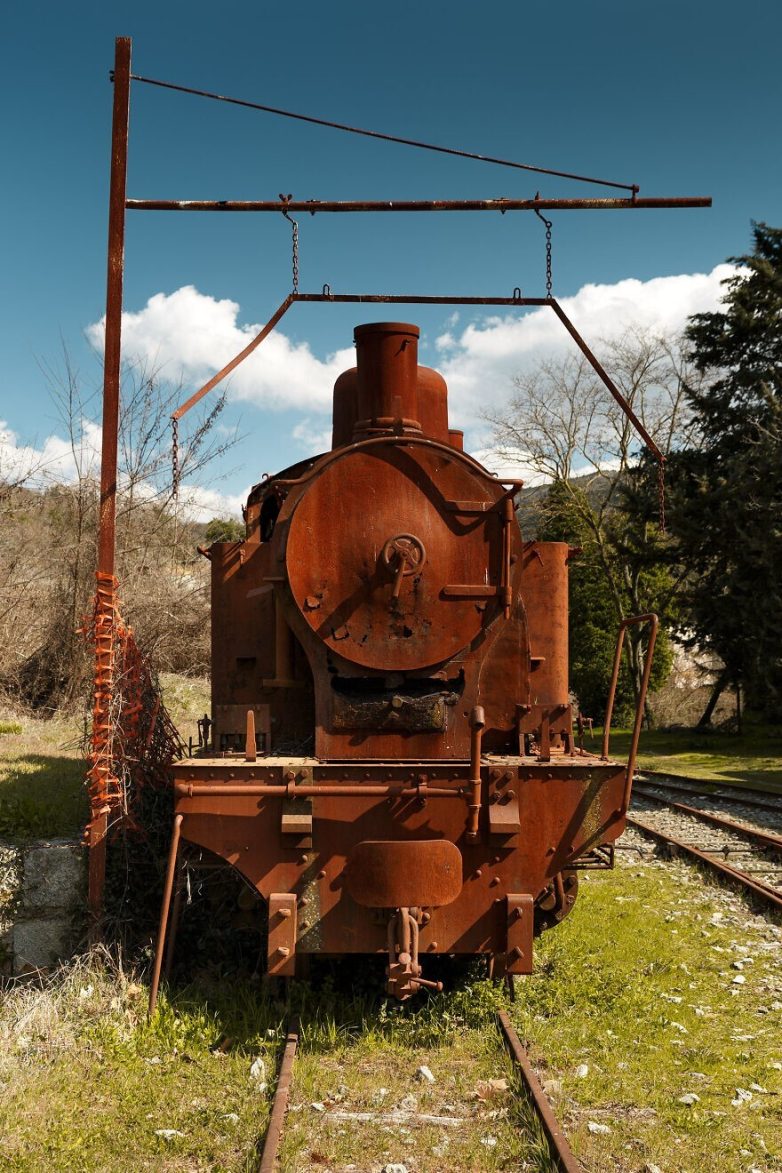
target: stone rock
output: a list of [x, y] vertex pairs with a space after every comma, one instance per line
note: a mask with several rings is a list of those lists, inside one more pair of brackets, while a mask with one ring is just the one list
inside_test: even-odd
[[586, 1078], [589, 1073], [589, 1067], [586, 1063], [582, 1063], [576, 1068], [574, 1073], [577, 1078]]
[[74, 942], [74, 931], [69, 917], [61, 916], [19, 920], [15, 923], [13, 934], [13, 963], [15, 973], [21, 973], [35, 969], [47, 969], [69, 954]]
[[695, 1093], [686, 1093], [678, 1098], [678, 1102], [688, 1106], [692, 1106], [696, 1103], [700, 1102], [700, 1097]]
[[258, 1091], [264, 1091], [266, 1087], [266, 1071], [264, 1062], [262, 1058], [258, 1055], [251, 1065], [250, 1070], [250, 1077], [256, 1082]]
[[382, 1167], [381, 1173], [408, 1173], [407, 1167], [403, 1164], [399, 1163], [388, 1163]]
[[20, 911], [23, 917], [49, 911], [69, 912], [83, 907], [86, 872], [86, 850], [82, 845], [65, 840], [54, 840], [47, 843], [39, 843], [25, 849], [23, 860], [23, 882]]
[[436, 1081], [431, 1069], [426, 1065], [422, 1065], [417, 1068], [416, 1077], [419, 1081], [434, 1084]]
[[591, 1134], [602, 1135], [611, 1134], [611, 1128], [607, 1125], [589, 1120], [587, 1125], [588, 1130]]

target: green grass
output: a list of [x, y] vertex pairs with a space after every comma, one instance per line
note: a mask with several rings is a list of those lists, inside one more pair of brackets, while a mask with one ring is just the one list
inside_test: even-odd
[[[394, 1160], [419, 1173], [441, 1170], [549, 1169], [538, 1139], [525, 1140], [518, 1125], [528, 1120], [512, 1087], [486, 1102], [474, 1096], [479, 1080], [510, 1078], [510, 1069], [492, 1022], [504, 992], [481, 980], [401, 1006], [373, 998], [359, 968], [341, 990], [331, 982], [294, 986], [287, 1004], [277, 1003], [252, 982], [214, 978], [163, 997], [153, 1022], [145, 1020], [146, 988], [96, 960], [77, 964], [42, 991], [16, 989], [0, 1004], [0, 1167], [26, 1173], [40, 1170], [250, 1170], [266, 1123], [284, 1022], [294, 1010], [303, 1028], [280, 1167], [291, 1172], [356, 1164], [364, 1171]], [[537, 943], [537, 974], [519, 981], [511, 1016], [530, 1046], [575, 1151], [587, 1170], [636, 1173], [652, 1162], [668, 1173], [782, 1171], [782, 931], [770, 918], [754, 915], [741, 897], [711, 884], [684, 865], [644, 861], [586, 878], [573, 915]], [[469, 1122], [462, 1130], [375, 1118], [371, 1123], [335, 1118], [334, 1111], [386, 1112], [415, 1096], [415, 1111], [459, 1116]], [[270, 1086], [262, 1092], [249, 1070], [260, 1055]], [[437, 1083], [416, 1081], [415, 1070], [425, 1062]], [[166, 1141], [155, 1132], [166, 1127], [182, 1134]], [[737, 1087], [753, 1097], [733, 1107]], [[604, 1135], [590, 1132], [589, 1121], [610, 1128]], [[693, 1091], [700, 1098], [688, 1107], [679, 1098]]]
[[79, 837], [87, 819], [88, 805], [84, 782], [85, 766], [79, 746], [80, 726], [75, 718], [56, 717], [47, 721], [31, 718], [3, 723], [9, 727], [0, 747], [0, 837], [17, 840], [61, 837], [70, 838]]
[[[559, 1082], [556, 1110], [566, 1123], [574, 1148], [588, 1169], [642, 1169], [647, 1162], [682, 1173], [782, 1168], [782, 932], [767, 917], [753, 916], [741, 897], [713, 886], [687, 865], [646, 862], [587, 877], [573, 915], [538, 946], [538, 972], [524, 984], [522, 1000], [512, 1010], [521, 1034], [529, 1038], [549, 1077]], [[734, 1107], [738, 1087], [750, 1092], [753, 1099]], [[608, 1125], [610, 1134], [593, 1135], [588, 1122]], [[682, 1104], [680, 1097], [694, 1093], [700, 1098], [691, 1105]], [[576, 1074], [583, 1063], [589, 1070], [585, 1078]]]
[[[782, 728], [752, 729], [741, 735], [718, 732], [705, 733], [695, 730], [643, 731], [640, 740], [638, 764], [641, 768], [736, 785], [744, 784], [782, 790]], [[610, 749], [612, 757], [625, 758], [629, 751], [631, 735], [626, 729], [611, 732]], [[602, 731], [596, 730], [593, 743], [586, 735], [584, 744], [586, 749], [599, 753]]]

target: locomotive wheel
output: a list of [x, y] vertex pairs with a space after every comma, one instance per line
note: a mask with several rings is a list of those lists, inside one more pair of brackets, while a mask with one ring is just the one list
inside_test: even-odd
[[575, 904], [578, 892], [578, 876], [575, 870], [563, 870], [544, 891], [535, 903], [535, 926], [537, 932], [554, 927], [564, 919], [572, 910]]

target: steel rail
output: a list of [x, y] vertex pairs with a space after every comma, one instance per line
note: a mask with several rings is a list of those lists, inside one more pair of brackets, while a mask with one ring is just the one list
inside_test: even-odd
[[717, 815], [685, 803], [681, 803], [653, 793], [636, 784], [634, 792], [645, 798], [686, 814], [724, 830], [740, 833], [750, 840], [767, 849], [775, 852], [782, 853], [782, 836], [749, 827], [729, 818]]
[[778, 908], [782, 908], [782, 892], [753, 879], [746, 873], [734, 868], [702, 850], [662, 832], [635, 818], [628, 815], [626, 819], [627, 824], [661, 843], [674, 846], [677, 850], [697, 860], [734, 882], [738, 883], [766, 902]]
[[[678, 775], [657, 771], [642, 769], [636, 773], [640, 780], [651, 779], [654, 785], [663, 786], [673, 789], [681, 789], [730, 802], [761, 807], [772, 810], [779, 810], [782, 805], [782, 790], [753, 787], [743, 787], [713, 779], [703, 779], [685, 775]], [[778, 802], [766, 802], [766, 798], [777, 798]], [[760, 798], [745, 797], [749, 795]]]
[[293, 1020], [288, 1027], [276, 1088], [260, 1160], [256, 1173], [274, 1173], [281, 1135], [287, 1109], [292, 1079], [293, 1064], [299, 1041], [299, 1021]]
[[549, 1143], [552, 1157], [561, 1173], [582, 1173], [582, 1166], [573, 1153], [561, 1127], [556, 1119], [549, 1102], [535, 1073], [528, 1055], [511, 1023], [509, 1016], [505, 1011], [498, 1011], [498, 1021], [506, 1047], [521, 1075], [523, 1082], [542, 1125]]
[[692, 197], [598, 198], [541, 198], [513, 199], [505, 198], [483, 199], [399, 200], [179, 200], [126, 198], [125, 209], [133, 211], [237, 212], [284, 213], [386, 213], [467, 212], [492, 212], [504, 214], [508, 212], [548, 210], [561, 211], [636, 210], [702, 208], [713, 206], [711, 196]]

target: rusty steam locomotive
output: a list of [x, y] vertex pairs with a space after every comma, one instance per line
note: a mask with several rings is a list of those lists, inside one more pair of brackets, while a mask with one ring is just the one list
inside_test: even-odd
[[268, 907], [268, 973], [292, 977], [301, 956], [387, 953], [388, 991], [400, 999], [434, 983], [425, 976], [426, 958], [437, 954], [488, 955], [496, 973], [523, 974], [533, 970], [533, 936], [564, 918], [575, 903], [579, 868], [610, 866], [613, 842], [623, 830], [631, 785], [627, 765], [585, 752], [575, 743], [568, 684], [568, 545], [522, 540], [514, 503], [522, 482], [500, 481], [462, 450], [462, 434], [449, 428], [446, 383], [436, 371], [418, 365], [418, 328], [404, 323], [376, 323], [356, 327], [357, 364], [335, 382], [332, 450], [263, 480], [248, 496], [245, 540], [212, 545], [212, 713], [207, 744], [173, 766], [176, 812], [157, 962], [164, 946], [173, 873], [182, 841], [207, 849], [236, 868]]

